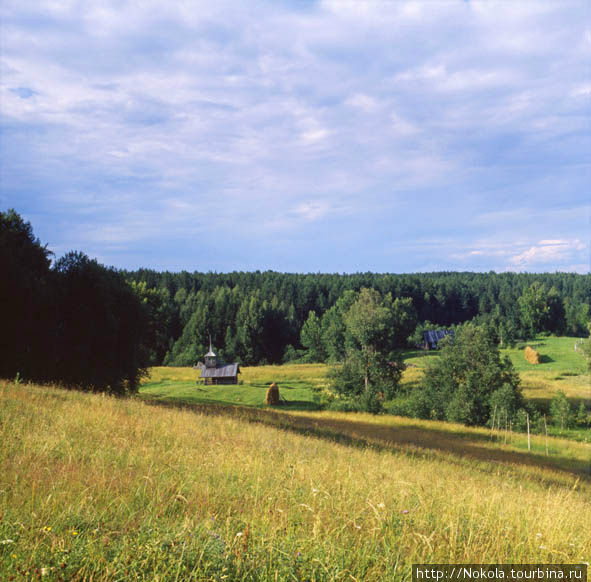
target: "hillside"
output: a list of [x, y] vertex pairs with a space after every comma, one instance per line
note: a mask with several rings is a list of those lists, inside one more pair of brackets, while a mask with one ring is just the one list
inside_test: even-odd
[[[135, 399], [120, 399], [0, 381], [1, 440], [0, 503], [0, 577], [20, 576], [27, 579], [47, 574], [46, 579], [126, 579], [263, 580], [286, 579], [339, 580], [350, 578], [367, 580], [408, 579], [412, 562], [591, 562], [591, 514], [589, 479], [568, 471], [457, 456], [452, 452], [421, 451], [420, 443], [368, 447], [359, 439], [346, 439], [309, 427], [289, 427], [289, 416], [281, 427], [250, 421], [235, 408], [233, 416], [150, 405]], [[584, 445], [551, 440], [551, 447], [562, 447], [564, 455], [578, 457]]]

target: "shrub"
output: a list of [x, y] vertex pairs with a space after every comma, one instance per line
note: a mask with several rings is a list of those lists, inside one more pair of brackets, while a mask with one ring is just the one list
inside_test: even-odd
[[355, 396], [347, 398], [339, 398], [335, 399], [328, 404], [327, 409], [332, 411], [341, 412], [367, 412], [373, 414], [378, 414], [384, 412], [382, 400], [382, 393], [375, 389], [371, 388], [369, 390]]
[[528, 345], [525, 349], [524, 355], [526, 360], [531, 364], [539, 364], [540, 362], [540, 353], [529, 346]]
[[550, 406], [550, 413], [555, 424], [560, 425], [560, 429], [568, 428], [570, 419], [571, 409], [570, 404], [567, 399], [565, 393], [561, 390], [559, 390], [552, 400]]
[[374, 388], [371, 388], [364, 392], [356, 398], [359, 404], [359, 410], [373, 414], [377, 414], [383, 412], [383, 393]]
[[591, 416], [587, 415], [586, 409], [584, 404], [585, 403], [581, 402], [577, 413], [575, 421], [578, 426], [582, 427], [586, 427], [590, 425]]

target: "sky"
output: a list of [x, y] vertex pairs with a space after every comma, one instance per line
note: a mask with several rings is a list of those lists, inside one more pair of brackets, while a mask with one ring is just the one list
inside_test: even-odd
[[196, 271], [273, 270], [286, 272], [569, 271], [588, 273], [591, 269], [591, 3], [587, 1], [401, 1], [291, 0], [247, 1], [4, 0], [0, 7], [0, 210], [16, 209], [57, 257], [75, 249], [116, 268]]

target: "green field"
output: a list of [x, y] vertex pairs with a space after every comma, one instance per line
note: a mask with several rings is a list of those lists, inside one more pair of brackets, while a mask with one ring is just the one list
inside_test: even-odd
[[533, 439], [534, 452], [526, 453], [524, 439], [514, 434], [506, 445], [502, 434], [455, 425], [371, 415], [297, 411], [280, 412], [258, 408], [205, 405], [180, 410], [135, 399], [105, 397], [56, 388], [0, 382], [0, 580], [258, 580], [362, 581], [409, 580], [412, 563], [591, 563], [591, 489], [589, 445], [549, 438], [550, 457], [545, 457], [545, 442], [540, 436]]
[[231, 404], [253, 406], [263, 406], [267, 389], [272, 382], [277, 382], [280, 386], [280, 392], [284, 408], [305, 410], [318, 408], [317, 398], [326, 385], [326, 364], [298, 364], [300, 365], [242, 367], [238, 385], [223, 385], [205, 386], [197, 381], [200, 372], [191, 368], [176, 368], [158, 367], [150, 369], [150, 375], [141, 386], [140, 393], [141, 397], [169, 400], [185, 403], [202, 403]]
[[[150, 377], [144, 381], [140, 391], [143, 396], [162, 399], [173, 399], [185, 402], [230, 404], [263, 406], [266, 389], [272, 381], [278, 382], [286, 407], [293, 409], [317, 409], [319, 398], [327, 386], [325, 375], [328, 366], [321, 364], [291, 364], [279, 366], [242, 367], [239, 386], [203, 386], [196, 383], [199, 372], [188, 368], [152, 368]], [[560, 337], [540, 337], [534, 341], [511, 349], [502, 349], [501, 353], [510, 357], [521, 378], [524, 396], [547, 409], [549, 402], [558, 390], [563, 390], [575, 409], [582, 402], [591, 409], [591, 377], [586, 370], [584, 358], [573, 349], [578, 338]], [[405, 362], [409, 366], [402, 379], [403, 386], [411, 387], [419, 383], [424, 369], [432, 359], [438, 357], [438, 351], [406, 351]], [[524, 359], [523, 351], [527, 344], [540, 352], [543, 361], [533, 366]]]

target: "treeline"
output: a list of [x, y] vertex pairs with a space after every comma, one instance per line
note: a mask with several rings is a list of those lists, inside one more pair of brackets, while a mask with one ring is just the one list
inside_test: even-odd
[[151, 334], [149, 343], [151, 364], [192, 365], [207, 352], [209, 335], [222, 358], [247, 364], [278, 363], [302, 358], [319, 361], [339, 360], [344, 355], [339, 335], [343, 329], [342, 315], [362, 288], [376, 289], [381, 295], [410, 301], [412, 318], [416, 326], [407, 339], [410, 344], [420, 342], [423, 328], [452, 326], [471, 321], [485, 327], [497, 343], [506, 345], [540, 332], [586, 337], [591, 301], [591, 276], [571, 273], [540, 274], [447, 272], [416, 274], [286, 274], [274, 272], [192, 273], [175, 273], [141, 270], [123, 273], [149, 307]]
[[47, 382], [58, 382], [67, 386], [118, 393], [136, 390], [141, 376], [149, 362], [149, 352], [146, 342], [151, 321], [146, 308], [121, 273], [103, 266], [79, 252], [71, 252], [52, 263], [52, 253], [34, 236], [32, 227], [13, 210], [0, 213], [0, 304], [2, 327], [0, 335], [0, 377]]

